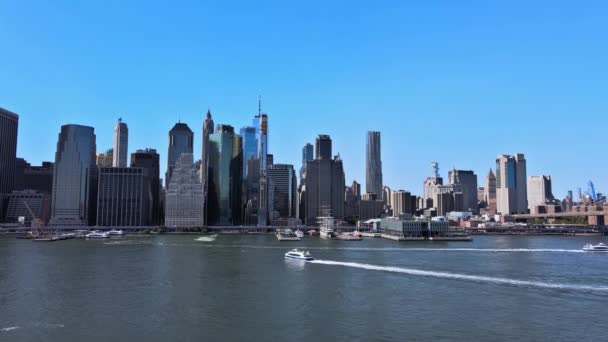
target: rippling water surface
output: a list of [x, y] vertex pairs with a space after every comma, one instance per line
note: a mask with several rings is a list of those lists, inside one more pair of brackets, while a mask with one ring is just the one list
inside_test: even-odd
[[[137, 339], [151, 341], [231, 340], [322, 341], [460, 340], [539, 341], [605, 340], [608, 324], [605, 318], [608, 308], [608, 254], [583, 253], [579, 249], [586, 243], [607, 240], [599, 237], [476, 237], [473, 242], [397, 242], [370, 238], [361, 242], [335, 241], [306, 238], [300, 242], [279, 242], [272, 236], [133, 236], [102, 241], [71, 240], [52, 243], [38, 243], [0, 236], [0, 341], [125, 341]], [[283, 254], [292, 247], [306, 247], [318, 259], [309, 263], [283, 259]]]

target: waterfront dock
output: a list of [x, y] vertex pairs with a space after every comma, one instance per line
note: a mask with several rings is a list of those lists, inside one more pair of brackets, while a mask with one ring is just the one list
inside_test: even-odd
[[381, 238], [382, 236], [382, 234], [377, 232], [360, 232], [360, 233], [362, 237], [377, 238]]

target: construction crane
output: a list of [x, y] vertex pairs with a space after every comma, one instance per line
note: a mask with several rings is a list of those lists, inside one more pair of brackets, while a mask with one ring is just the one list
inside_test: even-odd
[[597, 201], [596, 191], [595, 190], [593, 182], [590, 180], [588, 183], [588, 193], [590, 197], [593, 202]]
[[31, 226], [32, 228], [36, 228], [43, 233], [44, 233], [44, 222], [40, 219], [35, 214], [25, 199], [22, 199], [22, 201], [32, 218]]

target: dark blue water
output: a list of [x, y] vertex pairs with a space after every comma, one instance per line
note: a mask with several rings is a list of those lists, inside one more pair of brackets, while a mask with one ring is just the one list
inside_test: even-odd
[[[369, 239], [360, 242], [332, 241], [308, 238], [301, 242], [279, 242], [272, 236], [223, 236], [196, 242], [197, 236], [137, 236], [108, 241], [75, 240], [50, 243], [39, 243], [0, 236], [0, 341], [182, 341], [202, 340], [215, 341], [287, 340], [294, 341], [338, 341], [451, 340], [538, 341], [605, 340], [608, 329], [608, 255], [578, 252], [585, 243], [607, 240], [599, 237], [525, 237], [499, 236], [476, 237], [473, 242], [432, 242], [416, 243]], [[305, 263], [283, 259], [283, 253], [295, 246], [306, 246], [319, 262]]]

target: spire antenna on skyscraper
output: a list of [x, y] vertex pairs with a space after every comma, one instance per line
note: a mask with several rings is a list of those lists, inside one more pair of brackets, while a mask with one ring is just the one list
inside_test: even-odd
[[258, 116], [262, 115], [261, 114], [261, 95], [259, 95], [258, 102]]

